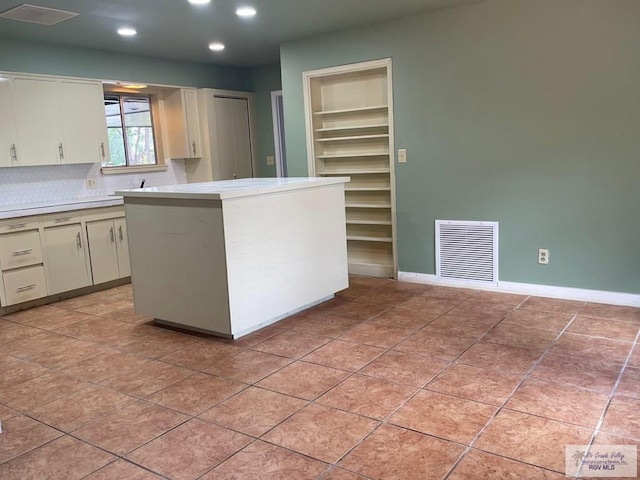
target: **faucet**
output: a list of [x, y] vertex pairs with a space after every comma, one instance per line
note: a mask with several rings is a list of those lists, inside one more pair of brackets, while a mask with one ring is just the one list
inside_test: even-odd
[[144, 188], [145, 182], [147, 180], [143, 179], [142, 180], [139, 188]]

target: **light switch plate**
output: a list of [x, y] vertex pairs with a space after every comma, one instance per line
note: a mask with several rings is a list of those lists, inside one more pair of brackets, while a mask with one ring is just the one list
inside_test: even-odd
[[406, 149], [399, 149], [398, 152], [398, 163], [406, 163], [407, 161], [407, 153]]
[[271, 166], [275, 164], [275, 157], [273, 156], [267, 156], [266, 159], [266, 163]]

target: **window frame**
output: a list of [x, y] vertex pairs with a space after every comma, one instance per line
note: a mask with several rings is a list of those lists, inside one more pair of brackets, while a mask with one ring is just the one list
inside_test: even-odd
[[[122, 173], [127, 171], [160, 170], [166, 170], [166, 165], [161, 161], [162, 157], [160, 148], [161, 142], [159, 142], [157, 137], [160, 133], [160, 126], [156, 114], [157, 100], [153, 94], [148, 94], [136, 92], [111, 91], [105, 90], [103, 93], [103, 102], [108, 97], [118, 97], [120, 112], [125, 161], [126, 165], [101, 165], [101, 169], [102, 173]], [[134, 165], [130, 164], [128, 143], [129, 141], [126, 131], [127, 127], [125, 120], [126, 114], [124, 108], [125, 97], [142, 98], [147, 99], [149, 104], [149, 113], [151, 121], [151, 130], [153, 142], [153, 149], [156, 163], [150, 164]], [[110, 128], [118, 128], [116, 127], [109, 127], [107, 121], [107, 133]]]

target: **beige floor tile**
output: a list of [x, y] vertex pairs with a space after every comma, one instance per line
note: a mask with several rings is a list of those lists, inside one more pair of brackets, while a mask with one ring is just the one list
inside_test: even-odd
[[0, 436], [0, 464], [8, 461], [55, 439], [63, 435], [62, 433], [41, 423], [31, 419], [23, 415], [17, 415], [2, 421], [3, 432]]
[[199, 415], [199, 418], [218, 424], [255, 437], [259, 437], [308, 404], [306, 401], [293, 397], [268, 390], [251, 387], [231, 397]]
[[147, 397], [148, 401], [191, 415], [197, 415], [245, 388], [245, 384], [203, 373], [197, 373], [165, 388]]
[[304, 480], [315, 480], [327, 468], [327, 464], [276, 446], [260, 441], [256, 441], [217, 467], [201, 479], [204, 480], [283, 480], [287, 479]]
[[477, 480], [481, 479], [502, 480], [525, 480], [529, 479], [542, 480], [562, 480], [567, 478], [562, 474], [554, 472], [523, 463], [476, 450], [472, 450], [467, 453], [448, 478], [448, 480]]
[[298, 361], [287, 366], [277, 372], [257, 383], [257, 386], [307, 400], [312, 400], [318, 397], [346, 378], [350, 374], [344, 371], [318, 365]]
[[410, 400], [391, 417], [390, 422], [396, 425], [448, 440], [469, 445], [498, 409], [493, 406], [434, 392], [422, 390]]
[[138, 399], [120, 393], [97, 386], [90, 385], [85, 388], [41, 406], [34, 408], [31, 412], [32, 416], [42, 422], [65, 432], [71, 432], [90, 422], [116, 411], [136, 401]]
[[375, 419], [382, 420], [390, 415], [412, 396], [418, 388], [363, 375], [354, 375], [332, 389], [315, 401], [317, 403]]
[[506, 408], [563, 422], [578, 425], [589, 428], [595, 428], [603, 412], [608, 400], [608, 395], [582, 389], [576, 387], [557, 384], [535, 379], [529, 379], [522, 384], [507, 403]]
[[561, 473], [565, 472], [565, 445], [584, 445], [589, 443], [593, 430], [548, 419], [503, 409], [492, 421], [475, 444], [475, 448], [502, 456]]
[[55, 440], [47, 445], [37, 448], [0, 466], [0, 477], [4, 480], [43, 479], [52, 480], [79, 480], [116, 459], [113, 455], [71, 437], [67, 436]]
[[155, 472], [175, 480], [191, 480], [199, 477], [215, 466], [240, 450], [251, 442], [252, 438], [198, 419], [192, 419], [127, 455], [128, 459]]
[[479, 402], [497, 406], [501, 406], [512, 393], [524, 377], [518, 374], [513, 374], [496, 370], [490, 370], [462, 364], [455, 364], [448, 368], [426, 386], [426, 389]]
[[449, 362], [425, 356], [391, 350], [374, 360], [361, 370], [360, 373], [411, 386], [422, 387], [431, 380], [443, 369], [449, 364]]
[[338, 465], [348, 470], [365, 476], [374, 480], [401, 479], [442, 479], [455, 463], [466, 447], [443, 440], [395, 426], [383, 425], [368, 437], [342, 460]]
[[325, 462], [332, 463], [336, 462], [374, 429], [378, 425], [376, 421], [327, 407], [312, 404], [298, 412], [265, 435], [263, 439], [269, 442]]
[[188, 416], [172, 410], [143, 401], [139, 401], [115, 412], [92, 422], [74, 432], [74, 436], [117, 455], [123, 455], [145, 444], [187, 420]]
[[269, 354], [251, 350], [246, 350], [236, 354], [228, 356], [214, 363], [211, 367], [206, 370], [209, 373], [241, 382], [251, 384], [259, 381], [293, 362], [293, 359]]
[[317, 364], [348, 371], [354, 372], [360, 369], [379, 356], [386, 351], [384, 348], [339, 340], [335, 340], [326, 344], [303, 358], [303, 361]]

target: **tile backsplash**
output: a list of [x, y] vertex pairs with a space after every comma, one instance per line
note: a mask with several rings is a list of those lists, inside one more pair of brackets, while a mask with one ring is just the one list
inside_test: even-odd
[[[57, 204], [111, 195], [117, 190], [123, 189], [138, 188], [144, 178], [146, 187], [186, 183], [186, 175], [184, 161], [178, 160], [167, 160], [167, 170], [159, 172], [129, 173], [125, 174], [101, 175], [100, 164], [85, 164], [0, 168], [0, 208], [17, 207], [38, 204]], [[87, 182], [90, 178], [95, 180], [95, 188], [87, 188]]]

